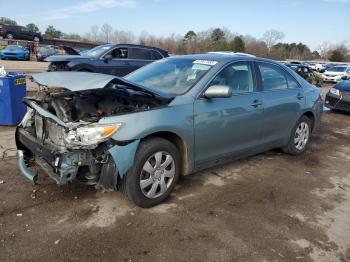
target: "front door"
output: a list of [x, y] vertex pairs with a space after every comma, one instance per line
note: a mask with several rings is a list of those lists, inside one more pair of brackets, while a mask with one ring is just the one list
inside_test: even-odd
[[251, 62], [236, 62], [223, 69], [213, 80], [209, 86], [216, 85], [222, 85], [229, 86], [232, 91], [232, 96], [228, 98], [221, 98], [207, 99], [203, 97], [196, 100], [194, 104], [195, 155], [196, 168], [200, 168], [226, 158], [241, 154], [251, 149], [260, 144], [261, 120], [263, 109], [263, 95], [257, 89], [253, 68]]

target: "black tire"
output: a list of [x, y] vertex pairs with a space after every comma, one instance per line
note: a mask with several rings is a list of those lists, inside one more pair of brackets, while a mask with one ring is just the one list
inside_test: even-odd
[[[304, 153], [307, 148], [308, 145], [311, 137], [312, 127], [312, 125], [310, 119], [306, 116], [304, 115], [299, 119], [293, 129], [288, 143], [286, 147], [282, 148], [282, 151], [288, 154], [295, 155], [299, 155]], [[308, 128], [308, 137], [306, 142], [304, 146], [301, 148], [297, 146], [295, 141], [297, 134], [297, 129], [300, 128], [300, 127], [302, 123], [306, 123]]]
[[[161, 138], [154, 137], [145, 140], [141, 142], [135, 156], [134, 164], [125, 175], [121, 181], [119, 188], [128, 199], [137, 205], [144, 208], [148, 208], [156, 205], [164, 201], [168, 197], [175, 186], [180, 175], [181, 166], [180, 155], [178, 150], [174, 144], [165, 139]], [[143, 168], [146, 162], [150, 160], [151, 157], [158, 152], [168, 153], [172, 157], [175, 168], [175, 173], [172, 180], [169, 184], [166, 191], [157, 197], [153, 198], [149, 198], [142, 192], [140, 184]], [[157, 187], [160, 192], [160, 183]], [[150, 175], [148, 179], [152, 179]], [[153, 183], [149, 186], [152, 187]]]

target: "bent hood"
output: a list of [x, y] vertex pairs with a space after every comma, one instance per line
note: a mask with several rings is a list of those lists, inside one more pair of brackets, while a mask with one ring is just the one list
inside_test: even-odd
[[90, 58], [78, 55], [54, 55], [47, 58], [46, 57], [46, 61], [51, 62], [68, 62], [73, 60], [82, 59], [88, 59]]
[[32, 74], [33, 81], [42, 86], [49, 88], [63, 88], [72, 91], [80, 91], [98, 89], [106, 88], [109, 83], [112, 83], [118, 85], [126, 86], [132, 89], [146, 93], [156, 98], [161, 99], [171, 99], [175, 96], [164, 93], [152, 90], [148, 88], [128, 81], [123, 78], [118, 77], [111, 75], [95, 73], [83, 72], [45, 72], [45, 73]]

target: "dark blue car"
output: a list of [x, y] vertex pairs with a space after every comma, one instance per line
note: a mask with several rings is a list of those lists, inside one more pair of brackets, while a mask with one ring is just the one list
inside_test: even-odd
[[337, 110], [350, 112], [350, 80], [346, 80], [337, 84], [329, 90], [329, 91], [326, 96], [325, 102], [325, 106], [333, 110]]
[[124, 76], [143, 66], [156, 60], [168, 57], [168, 52], [158, 48], [148, 46], [125, 44], [104, 44], [96, 47], [84, 53], [84, 55], [50, 56], [45, 60], [51, 62], [48, 71], [79, 71], [101, 73], [110, 74], [118, 76]]
[[28, 48], [23, 46], [17, 45], [8, 45], [6, 48], [0, 51], [0, 58], [3, 59], [10, 59], [25, 60], [29, 60], [30, 58], [30, 53]]

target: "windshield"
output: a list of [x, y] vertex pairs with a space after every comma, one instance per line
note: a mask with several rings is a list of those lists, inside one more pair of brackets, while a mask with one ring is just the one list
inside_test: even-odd
[[82, 55], [85, 56], [93, 58], [97, 58], [99, 57], [107, 51], [111, 49], [114, 45], [108, 44], [106, 45], [101, 45], [87, 51]]
[[345, 72], [347, 68], [348, 67], [343, 67], [335, 66], [337, 67], [332, 67], [329, 69], [328, 70], [328, 71], [335, 72]]
[[164, 59], [152, 63], [130, 74], [125, 77], [127, 80], [154, 90], [169, 94], [179, 95], [185, 93], [194, 86], [202, 76], [203, 76], [218, 62], [216, 61], [197, 60], [192, 58], [170, 58]]
[[24, 47], [16, 45], [8, 45], [6, 49], [15, 50], [23, 50], [24, 48]]

